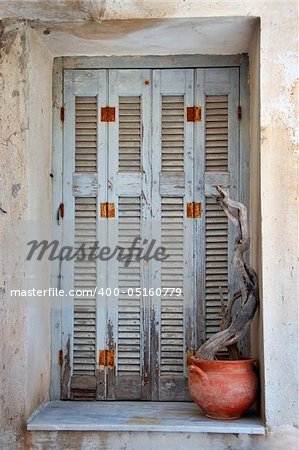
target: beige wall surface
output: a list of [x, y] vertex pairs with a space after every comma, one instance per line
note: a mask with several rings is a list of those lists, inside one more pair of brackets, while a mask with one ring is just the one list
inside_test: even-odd
[[[38, 17], [48, 23], [49, 30], [56, 22], [85, 20], [154, 19], [260, 17], [260, 30], [253, 30], [247, 50], [250, 56], [251, 122], [251, 229], [253, 233], [252, 261], [259, 273], [261, 289], [261, 305], [258, 322], [254, 328], [260, 337], [260, 361], [264, 386], [264, 411], [268, 430], [281, 433], [285, 437], [295, 433], [298, 420], [298, 175], [298, 151], [296, 146], [297, 50], [297, 1], [233, 1], [127, 0], [108, 2], [98, 1], [68, 2], [63, 0], [49, 2], [43, 1], [30, 2], [0, 1], [0, 17], [25, 17], [35, 22], [19, 24], [6, 20], [0, 28], [0, 171], [1, 190], [0, 205], [7, 214], [0, 211], [1, 261], [0, 287], [1, 309], [0, 337], [1, 341], [1, 433], [0, 448], [23, 448], [25, 421], [37, 405], [48, 399], [49, 386], [50, 314], [48, 300], [44, 309], [12, 301], [10, 290], [35, 285], [46, 288], [50, 286], [50, 269], [47, 263], [37, 268], [25, 266], [22, 251], [22, 234], [15, 232], [11, 224], [18, 220], [35, 220], [37, 228], [41, 215], [50, 238], [51, 188], [49, 174], [51, 170], [51, 78], [52, 56], [46, 46], [59, 55], [62, 47], [55, 48], [55, 29], [51, 33], [51, 45], [47, 43], [47, 34], [43, 33], [46, 25], [35, 23]], [[66, 37], [70, 50], [68, 54], [73, 54], [72, 38], [82, 24], [70, 25]], [[101, 23], [91, 22], [95, 30], [100, 29]], [[64, 448], [58, 442], [51, 448]], [[222, 41], [222, 53], [225, 52], [225, 40]], [[97, 44], [101, 47], [101, 36]], [[247, 40], [241, 41], [247, 47]]]
[[0, 228], [1, 250], [0, 257], [1, 271], [0, 275], [1, 315], [0, 337], [1, 345], [1, 376], [0, 449], [17, 448], [16, 441], [21, 449], [26, 420], [33, 410], [49, 398], [50, 366], [50, 299], [45, 297], [41, 303], [32, 302], [28, 299], [11, 296], [10, 289], [48, 288], [50, 284], [50, 267], [48, 262], [40, 262], [34, 266], [26, 264], [24, 247], [29, 235], [35, 234], [33, 230], [42, 229], [50, 238], [51, 196], [51, 181], [50, 177], [51, 157], [52, 83], [52, 57], [48, 50], [40, 44], [37, 37], [24, 30], [5, 34], [3, 41], [5, 45], [1, 52], [0, 80], [1, 86], [0, 99], [0, 180], [1, 190], [0, 205], [7, 213], [1, 212]]

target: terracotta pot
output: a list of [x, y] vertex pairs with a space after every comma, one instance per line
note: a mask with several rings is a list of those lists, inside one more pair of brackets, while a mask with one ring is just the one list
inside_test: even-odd
[[253, 364], [255, 360], [250, 358], [236, 361], [216, 360], [211, 361], [205, 360], [200, 360], [194, 357], [190, 357], [191, 363], [189, 370], [189, 390], [191, 397], [197, 405], [201, 407], [207, 417], [217, 419], [235, 419], [240, 418], [256, 399], [258, 383], [257, 377]]

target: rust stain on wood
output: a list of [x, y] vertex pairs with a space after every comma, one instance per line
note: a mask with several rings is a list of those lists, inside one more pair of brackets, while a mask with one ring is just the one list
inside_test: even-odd
[[58, 357], [59, 361], [59, 365], [62, 366], [63, 364], [63, 350], [61, 349], [60, 348]]
[[62, 106], [60, 110], [60, 119], [62, 123], [65, 121], [65, 108]]
[[240, 106], [238, 106], [238, 120], [241, 120], [242, 118], [242, 107]]
[[64, 203], [61, 203], [59, 206], [59, 214], [60, 218], [64, 218]]

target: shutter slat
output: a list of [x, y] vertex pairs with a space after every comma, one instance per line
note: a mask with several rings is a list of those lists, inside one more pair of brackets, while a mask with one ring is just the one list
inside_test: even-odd
[[[138, 296], [129, 297], [127, 293], [129, 288], [141, 288], [141, 278], [140, 263], [132, 262], [126, 268], [123, 261], [118, 262], [118, 285], [120, 292], [118, 300], [118, 351], [117, 355], [118, 373], [127, 372], [140, 374], [140, 345], [141, 308], [140, 306], [141, 300]], [[140, 226], [141, 214], [141, 203], [139, 198], [129, 198], [120, 197], [118, 207], [119, 207], [118, 230], [118, 243], [125, 248], [129, 248], [136, 237], [140, 236], [141, 230]], [[125, 98], [128, 103], [133, 98]], [[137, 248], [134, 253], [137, 254]]]
[[205, 167], [205, 171], [220, 172], [228, 171], [228, 95], [222, 96], [207, 95], [206, 98], [206, 144]]
[[75, 172], [88, 172], [93, 173], [97, 171], [97, 118], [98, 114], [97, 107], [97, 97], [76, 97], [75, 100]]
[[161, 131], [162, 147], [161, 151], [162, 155], [162, 166], [161, 168], [162, 172], [180, 172], [184, 171], [184, 96], [164, 96], [162, 98], [162, 126]]
[[[183, 198], [161, 198], [161, 243], [166, 249], [169, 258], [161, 263], [161, 284], [162, 288], [180, 288], [183, 294], [184, 278], [184, 207]], [[181, 375], [183, 371], [184, 345], [183, 297], [161, 295], [161, 353], [160, 370], [163, 375]]]
[[228, 285], [228, 220], [220, 205], [219, 205], [214, 197], [206, 197], [206, 221], [205, 226], [206, 238], [205, 261], [206, 310], [206, 337], [208, 338], [213, 334], [219, 330], [221, 317], [220, 316], [221, 308], [219, 287], [221, 287], [224, 299], [227, 299]]
[[[81, 261], [75, 260], [74, 265], [74, 289], [87, 290], [82, 297], [74, 297], [74, 344], [73, 375], [95, 375], [95, 360], [96, 350], [95, 346], [96, 328], [96, 301], [93, 292], [97, 284], [96, 265], [96, 261]], [[75, 200], [75, 250], [83, 244], [87, 245], [96, 242], [96, 234], [97, 212], [96, 198], [81, 198], [77, 197]]]
[[141, 172], [141, 143], [142, 139], [141, 122], [141, 97], [139, 96], [128, 97], [120, 95], [119, 100], [119, 160], [118, 164], [120, 172]]
[[[220, 286], [221, 288], [224, 301], [227, 301], [228, 297], [229, 278], [228, 271], [228, 220], [225, 214], [215, 198], [206, 197], [205, 246], [205, 304], [206, 318], [205, 325], [206, 339], [219, 331], [221, 318], [220, 314], [222, 307], [220, 300]], [[228, 172], [228, 95], [206, 95], [206, 118], [205, 141], [205, 172], [221, 173]], [[217, 353], [217, 358], [227, 358], [227, 350]]]

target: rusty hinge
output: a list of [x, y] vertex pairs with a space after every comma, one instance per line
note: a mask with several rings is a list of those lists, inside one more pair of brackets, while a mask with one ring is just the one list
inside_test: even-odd
[[59, 363], [59, 365], [62, 366], [63, 364], [63, 350], [61, 349], [60, 348], [58, 357]]
[[65, 118], [65, 108], [62, 106], [60, 109], [60, 118], [61, 122], [64, 122]]
[[114, 218], [115, 216], [115, 204], [113, 203], [105, 202], [100, 204], [100, 214], [101, 218]]
[[187, 121], [190, 122], [197, 122], [201, 121], [201, 107], [195, 106], [191, 107], [187, 107]]
[[201, 203], [195, 202], [190, 202], [192, 203], [187, 203], [187, 218], [201, 218], [202, 214]]
[[64, 217], [64, 204], [63, 202], [61, 203], [60, 204], [58, 208], [57, 217], [58, 224], [60, 223], [60, 219], [63, 219]]
[[99, 355], [98, 362], [99, 366], [105, 366], [111, 368], [113, 368], [115, 364], [115, 351], [113, 350], [105, 349], [103, 350], [99, 350]]
[[240, 106], [238, 106], [238, 120], [241, 120], [242, 118], [242, 107]]
[[115, 107], [111, 107], [107, 106], [101, 108], [101, 121], [104, 122], [115, 122]]

